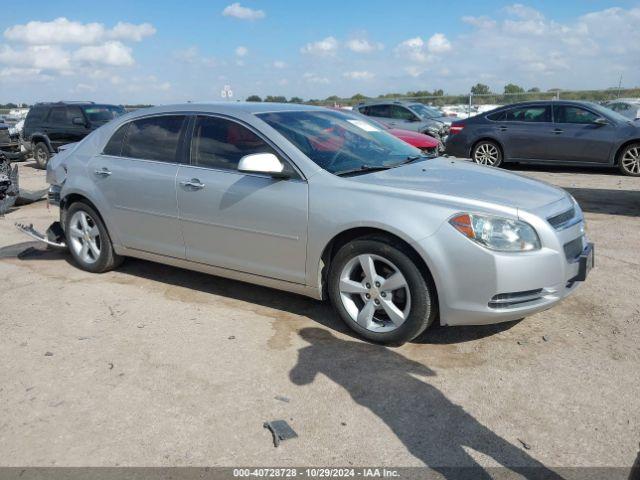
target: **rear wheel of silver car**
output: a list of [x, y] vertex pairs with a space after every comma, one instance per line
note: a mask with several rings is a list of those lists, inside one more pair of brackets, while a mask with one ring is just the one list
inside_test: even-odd
[[76, 202], [71, 205], [66, 213], [65, 232], [68, 247], [77, 265], [84, 270], [95, 273], [101, 273], [111, 270], [121, 263], [121, 257], [115, 254], [111, 241], [105, 226], [96, 211], [85, 202]]
[[496, 167], [500, 166], [503, 160], [501, 150], [497, 143], [488, 140], [477, 143], [474, 147], [472, 153], [472, 159], [478, 164]]
[[640, 143], [635, 143], [625, 147], [621, 154], [619, 161], [619, 169], [624, 175], [633, 176], [640, 176]]
[[338, 313], [349, 327], [367, 339], [382, 343], [398, 345], [411, 340], [419, 335], [432, 323], [437, 311], [434, 304], [435, 290], [431, 282], [426, 279], [412, 258], [404, 252], [402, 246], [388, 243], [382, 239], [363, 239], [353, 241], [340, 248], [331, 264], [328, 287], [331, 300]]
[[38, 142], [34, 147], [33, 154], [36, 164], [39, 169], [46, 169], [46, 167], [50, 157], [50, 153], [47, 145], [43, 142]]

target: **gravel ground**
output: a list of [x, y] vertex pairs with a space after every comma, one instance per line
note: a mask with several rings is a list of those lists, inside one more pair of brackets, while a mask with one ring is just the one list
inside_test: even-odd
[[[496, 326], [435, 328], [413, 343], [394, 349], [364, 343], [346, 331], [327, 305], [294, 295], [133, 259], [116, 271], [96, 276], [75, 269], [67, 255], [43, 250], [12, 227], [16, 220], [46, 227], [58, 214], [41, 202], [12, 210], [0, 222], [0, 465], [9, 466], [136, 466], [333, 465], [428, 466], [435, 468], [460, 465], [565, 467], [572, 466], [631, 466], [638, 456], [640, 433], [640, 256], [640, 179], [622, 177], [608, 170], [552, 169], [510, 167], [513, 171], [565, 187], [575, 196], [586, 212], [588, 235], [596, 244], [596, 267], [585, 284], [559, 306], [521, 321]], [[275, 448], [263, 421], [285, 418], [300, 436]], [[28, 163], [21, 165], [22, 185], [28, 189], [44, 186], [44, 174]]]

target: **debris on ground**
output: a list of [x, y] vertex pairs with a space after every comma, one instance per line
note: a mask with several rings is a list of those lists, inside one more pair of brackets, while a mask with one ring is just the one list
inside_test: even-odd
[[543, 335], [542, 338], [543, 341], [547, 342], [549, 341], [549, 337], [545, 335]]
[[529, 444], [521, 439], [520, 438], [516, 439], [521, 443], [522, 447], [527, 450], [530, 450], [531, 448], [530, 444]]
[[285, 420], [275, 420], [273, 421], [264, 423], [262, 427], [269, 429], [273, 436], [274, 447], [278, 447], [281, 441], [299, 437], [297, 434]]
[[278, 395], [274, 397], [275, 399], [289, 404], [290, 400], [288, 397]]
[[54, 354], [52, 352], [48, 351], [46, 352], [45, 352], [44, 356], [53, 356]]

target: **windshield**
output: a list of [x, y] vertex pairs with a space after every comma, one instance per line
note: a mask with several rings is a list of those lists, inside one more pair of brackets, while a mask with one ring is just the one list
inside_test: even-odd
[[349, 171], [368, 170], [379, 168], [389, 168], [404, 163], [411, 158], [423, 155], [420, 150], [398, 139], [367, 120], [345, 113], [327, 110], [328, 111], [297, 111], [264, 113], [256, 115], [284, 136], [313, 161], [325, 170], [337, 174]]
[[618, 121], [629, 122], [629, 118], [625, 117], [622, 115], [608, 108], [595, 103], [589, 102], [585, 102], [594, 110], [600, 114], [604, 116], [612, 119]]
[[426, 117], [441, 117], [442, 113], [438, 110], [432, 107], [427, 106], [423, 104], [418, 103], [410, 105], [410, 108], [416, 112], [421, 116]]
[[105, 123], [115, 118], [125, 114], [126, 110], [122, 106], [106, 105], [94, 105], [84, 108], [83, 110], [90, 122], [95, 123]]

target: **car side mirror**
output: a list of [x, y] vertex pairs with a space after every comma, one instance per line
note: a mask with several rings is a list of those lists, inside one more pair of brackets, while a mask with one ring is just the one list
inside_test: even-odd
[[595, 119], [593, 123], [601, 126], [610, 124], [608, 123], [610, 122], [606, 119], [602, 117], [598, 117], [600, 118]]
[[241, 158], [237, 168], [239, 172], [248, 173], [266, 174], [276, 178], [289, 178], [290, 174], [286, 172], [284, 164], [279, 160], [277, 156], [271, 153], [259, 153], [247, 155]]
[[82, 126], [86, 126], [86, 122], [85, 122], [84, 118], [80, 117], [73, 117], [72, 122], [75, 125]]

